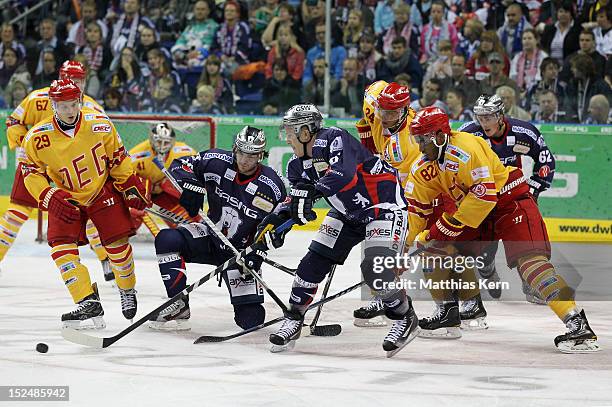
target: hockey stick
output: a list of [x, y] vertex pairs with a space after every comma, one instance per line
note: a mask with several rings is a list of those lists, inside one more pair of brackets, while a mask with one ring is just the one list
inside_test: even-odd
[[[227, 336], [201, 336], [195, 340], [194, 344], [205, 343], [222, 342], [242, 336], [279, 322], [283, 320], [284, 316], [282, 317], [278, 317], [255, 327], [250, 328]], [[335, 294], [329, 297], [323, 298], [309, 306], [306, 311], [324, 304], [348, 293], [362, 286], [366, 281], [362, 281], [351, 286], [346, 289]]]
[[[310, 324], [310, 331], [311, 335], [320, 336], [336, 336], [340, 334], [342, 330], [341, 324], [334, 324], [318, 326], [317, 325], [322, 309], [323, 303], [317, 307], [317, 311]], [[320, 299], [326, 299], [336, 267], [334, 264], [331, 271], [329, 272], [325, 286]]]
[[[82, 331], [76, 330], [72, 328], [63, 328], [61, 332], [63, 338], [71, 342], [95, 348], [105, 348], [113, 344], [148, 321], [152, 317], [158, 315], [162, 310], [180, 299], [184, 298], [191, 292], [220, 272], [224, 270], [234, 263], [238, 257], [237, 255], [229, 259], [219, 266], [169, 299], [159, 306], [134, 322], [129, 326], [115, 335], [108, 337], [98, 337], [89, 335]], [[294, 224], [293, 220], [288, 220], [273, 231], [276, 233], [282, 232]], [[244, 255], [251, 253], [254, 250], [252, 245], [243, 250]]]

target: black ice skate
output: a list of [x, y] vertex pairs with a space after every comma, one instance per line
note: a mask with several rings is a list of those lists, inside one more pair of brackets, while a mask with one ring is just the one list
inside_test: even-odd
[[485, 309], [480, 295], [478, 295], [473, 298], [462, 302], [460, 309], [461, 329], [468, 330], [485, 330], [489, 327], [486, 321], [487, 313]]
[[98, 293], [96, 282], [92, 286], [94, 293], [86, 297], [79, 302], [77, 308], [73, 311], [63, 314], [61, 318], [63, 328], [71, 328], [76, 330], [89, 329], [102, 329], [106, 327], [103, 317], [104, 313]]
[[297, 311], [291, 310], [285, 313], [285, 317], [280, 328], [277, 332], [270, 335], [269, 340], [273, 344], [270, 351], [274, 353], [282, 352], [286, 350], [290, 350], [294, 348], [295, 342], [300, 336], [304, 320], [302, 314]]
[[566, 333], [558, 336], [554, 339], [555, 346], [563, 353], [588, 353], [600, 351], [601, 349], [598, 343], [596, 335], [590, 327], [583, 309], [579, 314], [573, 316], [566, 322], [566, 326], [570, 330]]
[[460, 329], [461, 322], [460, 317], [458, 303], [456, 302], [449, 302], [444, 304], [436, 304], [436, 307], [432, 316], [420, 320], [419, 325], [421, 329], [418, 337], [429, 338], [453, 339], [462, 337]]
[[109, 259], [105, 259], [101, 261], [105, 281], [110, 282], [111, 282], [111, 285], [115, 286], [114, 279], [115, 281], [115, 276], [112, 270], [112, 268]]
[[122, 312], [125, 318], [132, 321], [135, 316], [137, 312], [137, 304], [136, 293], [137, 293], [135, 289], [129, 289], [125, 290], [119, 289], [119, 291], [121, 302], [121, 306]]
[[382, 347], [387, 353], [387, 357], [389, 358], [393, 356], [414, 339], [419, 333], [419, 326], [418, 318], [411, 304], [410, 303], [410, 308], [405, 315], [399, 317], [388, 310], [386, 312], [386, 317], [394, 321], [390, 330], [384, 339]]
[[149, 328], [162, 331], [186, 331], [191, 329], [190, 320], [189, 322], [190, 316], [189, 297], [185, 297], [174, 302], [164, 309], [155, 317], [151, 317], [149, 324]]
[[545, 300], [541, 297], [539, 293], [530, 286], [527, 282], [523, 281], [522, 284], [523, 293], [524, 293], [526, 297], [526, 301], [534, 304], [541, 305], [545, 305], [547, 304]]
[[382, 300], [374, 298], [366, 305], [358, 309], [354, 310], [354, 325], [358, 327], [383, 327], [387, 325], [386, 321], [383, 317], [385, 314], [385, 308]]
[[[481, 277], [486, 280], [487, 286], [487, 290], [490, 296], [495, 299], [500, 299], [502, 291], [499, 285], [500, 279], [496, 269], [495, 263], [491, 263], [491, 264], [481, 269], [477, 269]], [[488, 283], [496, 283], [490, 285], [490, 287]]]

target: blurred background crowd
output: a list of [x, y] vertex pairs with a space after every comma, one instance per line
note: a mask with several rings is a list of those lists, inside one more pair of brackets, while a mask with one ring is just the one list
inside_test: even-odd
[[101, 102], [107, 111], [212, 114], [252, 114], [277, 115], [299, 101], [323, 105], [323, 83], [327, 68], [331, 76], [331, 115], [341, 117], [360, 117], [364, 88], [377, 79], [411, 85], [413, 109], [436, 105], [446, 110], [453, 120], [471, 120], [471, 106], [480, 93], [497, 93], [504, 100], [507, 116], [533, 121], [596, 124], [610, 123], [612, 71], [612, 5], [609, 0], [531, 0], [520, 2], [501, 0], [385, 0], [332, 0], [330, 65], [325, 64], [325, 1], [231, 0], [59, 0], [0, 0], [2, 12], [0, 34], [0, 108], [13, 109], [31, 90], [47, 86], [58, 76], [58, 68], [68, 57], [80, 61], [89, 69], [86, 93]]

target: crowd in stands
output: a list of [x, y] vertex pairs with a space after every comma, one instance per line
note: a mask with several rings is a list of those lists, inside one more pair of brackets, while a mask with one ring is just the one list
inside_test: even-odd
[[397, 81], [411, 86], [413, 109], [434, 105], [445, 109], [453, 120], [469, 120], [474, 116], [470, 108], [481, 93], [497, 94], [504, 100], [507, 116], [533, 121], [597, 124], [610, 123], [612, 96], [612, 5], [610, 0], [528, 0], [520, 2], [509, 0], [333, 0], [329, 67], [325, 61], [325, 2], [321, 0], [224, 0], [57, 0], [42, 8], [35, 18], [8, 23], [23, 7], [37, 3], [32, 0], [10, 0], [0, 18], [0, 108], [13, 109], [30, 90], [48, 86], [58, 75], [58, 66], [69, 57], [80, 61], [89, 68], [87, 94], [100, 101], [108, 111], [209, 114], [253, 114], [278, 115], [297, 102], [324, 103], [324, 75], [329, 68], [332, 116], [360, 118], [363, 90], [375, 80]]

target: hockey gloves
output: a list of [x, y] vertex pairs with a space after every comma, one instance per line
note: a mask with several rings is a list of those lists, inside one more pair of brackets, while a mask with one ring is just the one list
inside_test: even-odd
[[196, 179], [186, 179], [182, 180], [178, 180], [183, 190], [179, 199], [180, 204], [188, 213], [191, 218], [197, 216], [203, 205], [206, 192], [204, 185]]
[[375, 145], [374, 140], [372, 136], [371, 127], [363, 117], [356, 124], [356, 128], [360, 138], [361, 144], [374, 154], [378, 154], [378, 152]]
[[81, 215], [79, 209], [73, 204], [68, 201], [72, 198], [71, 194], [61, 189], [48, 187], [43, 191], [39, 197], [39, 209], [47, 211], [58, 218], [62, 221], [68, 223], [72, 223], [78, 221]]
[[299, 225], [304, 225], [309, 222], [315, 220], [317, 217], [313, 209], [314, 200], [320, 196], [320, 194], [313, 184], [299, 183], [291, 187], [290, 196], [291, 196], [290, 211], [291, 218]]
[[458, 225], [454, 223], [450, 220], [450, 215], [443, 213], [441, 217], [437, 220], [431, 228], [429, 232], [429, 236], [427, 240], [444, 241], [451, 241], [456, 240], [458, 236], [463, 232], [464, 225], [460, 224]]
[[282, 211], [278, 214], [272, 213], [266, 216], [258, 226], [254, 241], [256, 249], [266, 251], [275, 248], [280, 248], [284, 243], [285, 234], [292, 228], [289, 228], [279, 233], [275, 233], [276, 228], [291, 218], [290, 214], [286, 211]]
[[147, 207], [151, 207], [152, 204], [150, 194], [151, 196], [151, 187], [148, 180], [144, 180], [136, 174], [132, 174], [127, 180], [121, 183], [114, 182], [114, 186], [118, 191], [123, 193], [126, 204], [131, 208], [142, 210]]

